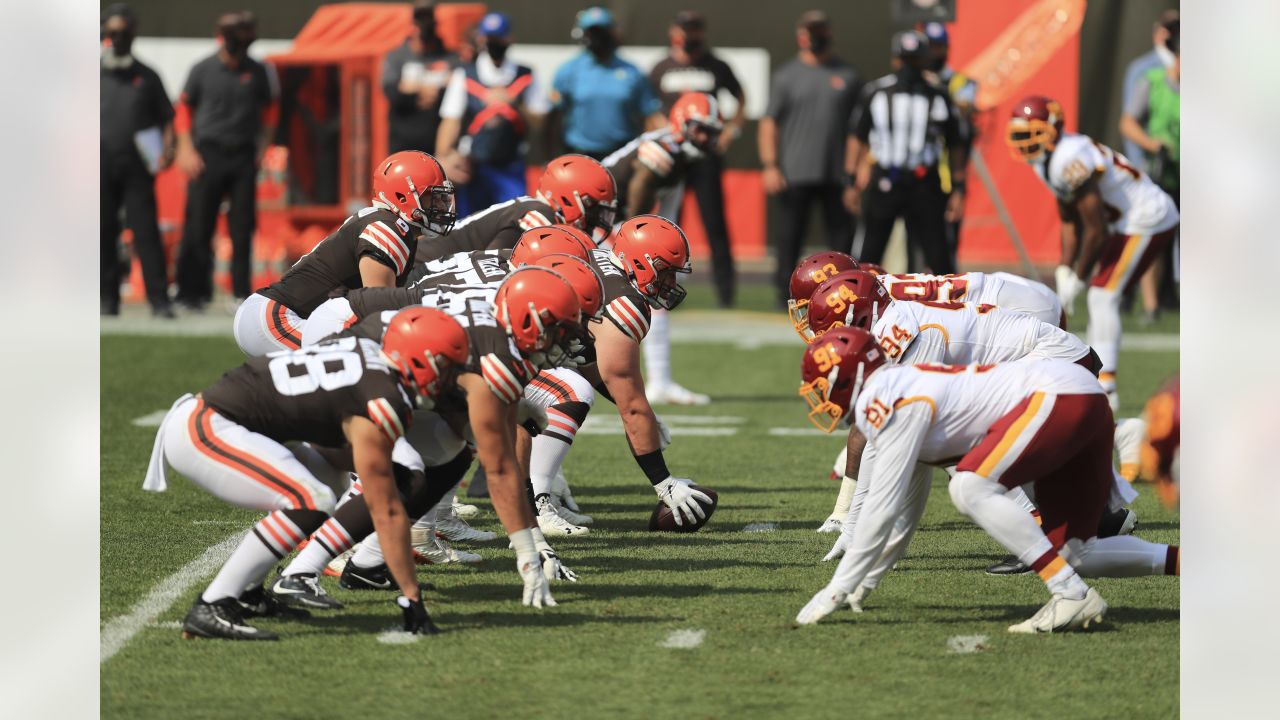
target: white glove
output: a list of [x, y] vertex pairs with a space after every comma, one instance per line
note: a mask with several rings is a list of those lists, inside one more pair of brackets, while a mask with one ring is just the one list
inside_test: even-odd
[[563, 564], [555, 551], [545, 539], [538, 540], [535, 536], [535, 545], [541, 559], [542, 569], [546, 580], [566, 580], [570, 582], [578, 582], [578, 575]]
[[847, 593], [826, 586], [816, 594], [797, 615], [796, 623], [800, 625], [810, 625], [815, 624], [838, 608], [847, 599]]
[[672, 437], [670, 429], [660, 416], [655, 413], [654, 415], [658, 427], [659, 435], [659, 451], [664, 450], [671, 445]]
[[841, 531], [831, 549], [821, 560], [825, 562], [838, 559], [843, 556], [851, 544], [852, 538], [852, 534]]
[[661, 501], [667, 505], [673, 512], [674, 520], [678, 526], [682, 526], [685, 519], [692, 523], [699, 519], [704, 519], [706, 514], [699, 502], [712, 503], [711, 498], [701, 491], [691, 486], [691, 481], [683, 478], [670, 477], [653, 487]]
[[545, 430], [547, 422], [546, 409], [522, 396], [518, 402], [517, 411], [517, 424], [522, 425], [531, 420], [535, 423], [540, 432]]
[[534, 536], [528, 528], [512, 534], [510, 538], [512, 546], [516, 551], [517, 569], [523, 581], [523, 605], [540, 608], [556, 606], [556, 602], [551, 595], [548, 581], [544, 574], [541, 555], [536, 548]]
[[569, 341], [566, 348], [567, 352], [566, 356], [563, 361], [562, 366], [567, 368], [576, 369], [589, 364], [586, 354], [586, 346], [581, 340], [574, 338]]
[[1067, 314], [1071, 316], [1074, 312], [1074, 303], [1077, 296], [1084, 288], [1084, 284], [1072, 269], [1065, 265], [1059, 265], [1055, 270], [1055, 278], [1056, 290], [1060, 303]]

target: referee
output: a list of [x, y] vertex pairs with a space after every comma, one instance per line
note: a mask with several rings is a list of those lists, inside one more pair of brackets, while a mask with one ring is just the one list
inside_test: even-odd
[[[922, 71], [927, 60], [928, 39], [915, 30], [898, 33], [893, 40], [895, 72], [868, 84], [851, 121], [845, 160], [845, 202], [851, 212], [863, 214], [863, 239], [856, 255], [861, 262], [881, 263], [896, 218], [904, 218], [911, 258], [922, 254], [931, 272], [942, 275], [957, 271], [947, 243], [947, 219], [958, 220], [963, 206], [967, 160], [964, 123], [946, 91], [928, 82]], [[943, 193], [937, 168], [945, 142], [952, 171], [950, 197]]]

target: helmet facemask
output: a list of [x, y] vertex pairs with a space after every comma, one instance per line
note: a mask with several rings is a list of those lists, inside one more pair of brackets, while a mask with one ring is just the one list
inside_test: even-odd
[[[442, 184], [418, 190], [411, 177], [405, 177], [410, 195], [405, 196], [397, 192], [395, 196], [396, 203], [392, 203], [383, 193], [378, 194], [381, 200], [392, 207], [407, 207], [411, 208], [407, 214], [403, 211], [399, 213], [408, 223], [423, 230], [427, 230], [439, 235], [447, 235], [457, 220], [454, 185], [447, 179]], [[425, 197], [427, 201], [425, 207], [422, 202]]]
[[646, 253], [644, 260], [652, 270], [653, 280], [639, 288], [652, 306], [671, 311], [683, 302], [687, 295], [687, 291], [678, 283], [678, 274], [691, 272], [691, 268], [686, 261], [686, 266], [678, 268], [670, 264], [664, 258], [653, 258]]
[[1055, 149], [1058, 133], [1054, 125], [1043, 120], [1015, 118], [1008, 123], [1006, 141], [1015, 159], [1031, 162], [1039, 161], [1046, 152]]

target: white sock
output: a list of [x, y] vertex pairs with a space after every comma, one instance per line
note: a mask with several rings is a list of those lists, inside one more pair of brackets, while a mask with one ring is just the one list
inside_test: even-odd
[[672, 383], [669, 331], [669, 313], [665, 309], [653, 308], [649, 331], [641, 344], [645, 362], [645, 379], [648, 386], [663, 387]]
[[257, 523], [244, 538], [201, 596], [204, 601], [211, 602], [228, 597], [238, 597], [245, 591], [262, 582], [274, 564], [290, 552], [305, 536], [302, 530], [279, 510], [270, 514]]
[[1134, 536], [1116, 536], [1107, 538], [1094, 538], [1079, 551], [1079, 561], [1075, 563], [1078, 572], [1087, 577], [1130, 577], [1166, 574], [1166, 565], [1169, 561], [1170, 545], [1152, 543]]
[[355, 563], [356, 567], [366, 568], [373, 567], [385, 564], [385, 560], [379, 544], [377, 534], [374, 533], [364, 540], [357, 548], [350, 561]]
[[847, 476], [843, 476], [840, 489], [832, 512], [832, 516], [844, 517], [848, 514], [856, 488], [857, 482], [855, 478], [851, 478]]
[[1087, 299], [1090, 315], [1086, 336], [1088, 344], [1096, 351], [1101, 362], [1099, 380], [1107, 394], [1114, 412], [1118, 407], [1118, 396], [1116, 390], [1116, 374], [1118, 366], [1118, 355], [1122, 332], [1120, 309], [1122, 297], [1119, 292], [1090, 286], [1087, 292]]
[[543, 433], [533, 438], [529, 469], [535, 498], [550, 493], [554, 480], [572, 446], [571, 444], [549, 433]]

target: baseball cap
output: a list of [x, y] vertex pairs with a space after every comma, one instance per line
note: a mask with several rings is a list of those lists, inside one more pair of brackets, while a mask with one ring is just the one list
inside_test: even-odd
[[583, 30], [595, 27], [607, 27], [612, 26], [614, 22], [612, 14], [609, 10], [598, 6], [592, 6], [578, 13], [576, 20], [576, 29]]
[[894, 35], [892, 43], [892, 52], [895, 57], [904, 59], [919, 58], [923, 56], [928, 44], [928, 38], [922, 33], [912, 30], [905, 30]]
[[685, 10], [680, 12], [675, 16], [674, 25], [686, 30], [695, 30], [705, 28], [706, 21], [702, 13], [692, 10]]
[[946, 27], [943, 23], [935, 21], [929, 21], [917, 27], [925, 36], [931, 44], [937, 44], [946, 45], [949, 41], [949, 36]]
[[506, 14], [499, 12], [490, 12], [483, 17], [478, 26], [479, 34], [488, 37], [508, 37], [511, 33], [511, 22]]

